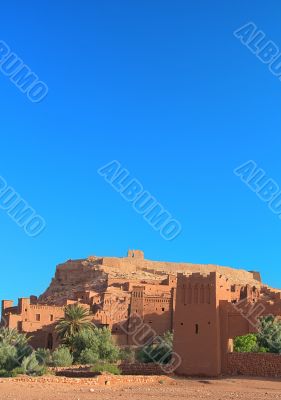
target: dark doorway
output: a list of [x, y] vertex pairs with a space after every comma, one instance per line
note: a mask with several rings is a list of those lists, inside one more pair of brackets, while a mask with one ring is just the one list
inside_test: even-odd
[[51, 350], [53, 349], [53, 337], [52, 333], [49, 333], [47, 339], [47, 348]]

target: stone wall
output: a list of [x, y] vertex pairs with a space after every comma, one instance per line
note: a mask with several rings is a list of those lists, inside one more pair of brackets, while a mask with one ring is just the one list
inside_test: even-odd
[[[139, 362], [133, 363], [123, 362], [117, 367], [122, 371], [122, 375], [130, 375], [151, 376], [155, 376], [168, 375], [161, 367], [159, 364], [149, 363], [137, 363]], [[98, 374], [90, 371], [91, 367], [90, 365], [73, 365], [68, 367], [56, 367], [50, 368], [56, 375], [60, 376], [85, 378], [89, 377], [93, 377]]]
[[123, 375], [167, 375], [164, 370], [163, 370], [159, 364], [149, 363], [122, 363], [118, 366], [121, 370]]
[[272, 377], [281, 377], [281, 354], [261, 353], [242, 353], [234, 352], [232, 353], [228, 353], [227, 357], [228, 369], [228, 374], [233, 375], [245, 375], [249, 376]]

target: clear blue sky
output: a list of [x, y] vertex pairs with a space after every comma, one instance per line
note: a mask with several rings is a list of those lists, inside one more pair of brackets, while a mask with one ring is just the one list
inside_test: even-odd
[[[48, 286], [57, 264], [66, 260], [94, 255], [124, 255], [128, 248], [144, 249], [147, 258], [198, 263], [213, 263], [261, 271], [264, 282], [281, 288], [281, 261], [280, 242], [281, 222], [256, 195], [233, 174], [233, 169], [251, 158], [281, 185], [280, 153], [281, 131], [281, 84], [255, 56], [233, 36], [233, 30], [251, 20], [281, 47], [281, 4], [279, 0], [192, 1], [180, 0], [34, 1], [17, 1], [1, 4], [0, 36], [49, 87], [49, 94], [42, 103], [32, 104], [4, 75], [0, 74], [1, 151], [0, 173], [46, 220], [47, 228], [38, 238], [30, 238], [0, 209], [0, 263], [1, 269], [0, 298], [14, 298], [40, 293]], [[113, 159], [117, 160], [182, 223], [182, 235], [168, 243], [144, 221], [97, 173], [97, 169]]]

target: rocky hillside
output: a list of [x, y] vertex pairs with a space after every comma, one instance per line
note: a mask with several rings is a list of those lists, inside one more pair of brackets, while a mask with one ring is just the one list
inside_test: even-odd
[[67, 299], [74, 299], [74, 293], [78, 291], [90, 290], [100, 292], [106, 290], [108, 277], [134, 281], [143, 280], [147, 282], [160, 281], [168, 274], [176, 275], [178, 272], [187, 273], [199, 272], [205, 274], [215, 271], [227, 277], [231, 283], [242, 284], [248, 284], [260, 286], [259, 274], [222, 266], [186, 263], [177, 263], [157, 261], [145, 260], [142, 252], [138, 252], [136, 257], [130, 256], [121, 258], [113, 257], [100, 257], [92, 256], [86, 259], [74, 260], [70, 260], [57, 266], [55, 276], [47, 290], [40, 296], [39, 301], [50, 304], [62, 304]]

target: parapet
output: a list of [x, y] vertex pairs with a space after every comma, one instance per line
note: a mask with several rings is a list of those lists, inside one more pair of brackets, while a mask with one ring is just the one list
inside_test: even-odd
[[252, 273], [253, 277], [253, 279], [257, 280], [258, 282], [262, 282], [261, 279], [261, 277], [260, 272], [254, 271], [250, 271], [248, 272]]
[[144, 259], [144, 252], [140, 250], [128, 250], [127, 257], [130, 258]]
[[[222, 277], [223, 276], [216, 272], [205, 273], [195, 272], [193, 273], [187, 273], [189, 274], [183, 273], [178, 273], [177, 276], [178, 285], [181, 283], [187, 283], [185, 282], [192, 283], [197, 283], [201, 281], [207, 282], [210, 283], [215, 283], [216, 281], [217, 280], [222, 278]], [[227, 279], [228, 278], [223, 278], [225, 279]]]
[[[178, 274], [177, 291], [185, 293], [182, 297], [185, 304], [203, 304], [205, 303], [210, 304], [212, 297], [216, 303], [217, 301], [224, 300], [231, 301], [231, 297], [230, 284], [228, 278], [222, 275], [217, 272], [211, 272], [208, 274], [202, 274], [197, 272], [189, 275], [185, 275], [181, 273]], [[200, 296], [200, 301], [197, 300]], [[186, 300], [187, 296], [189, 300]]]

